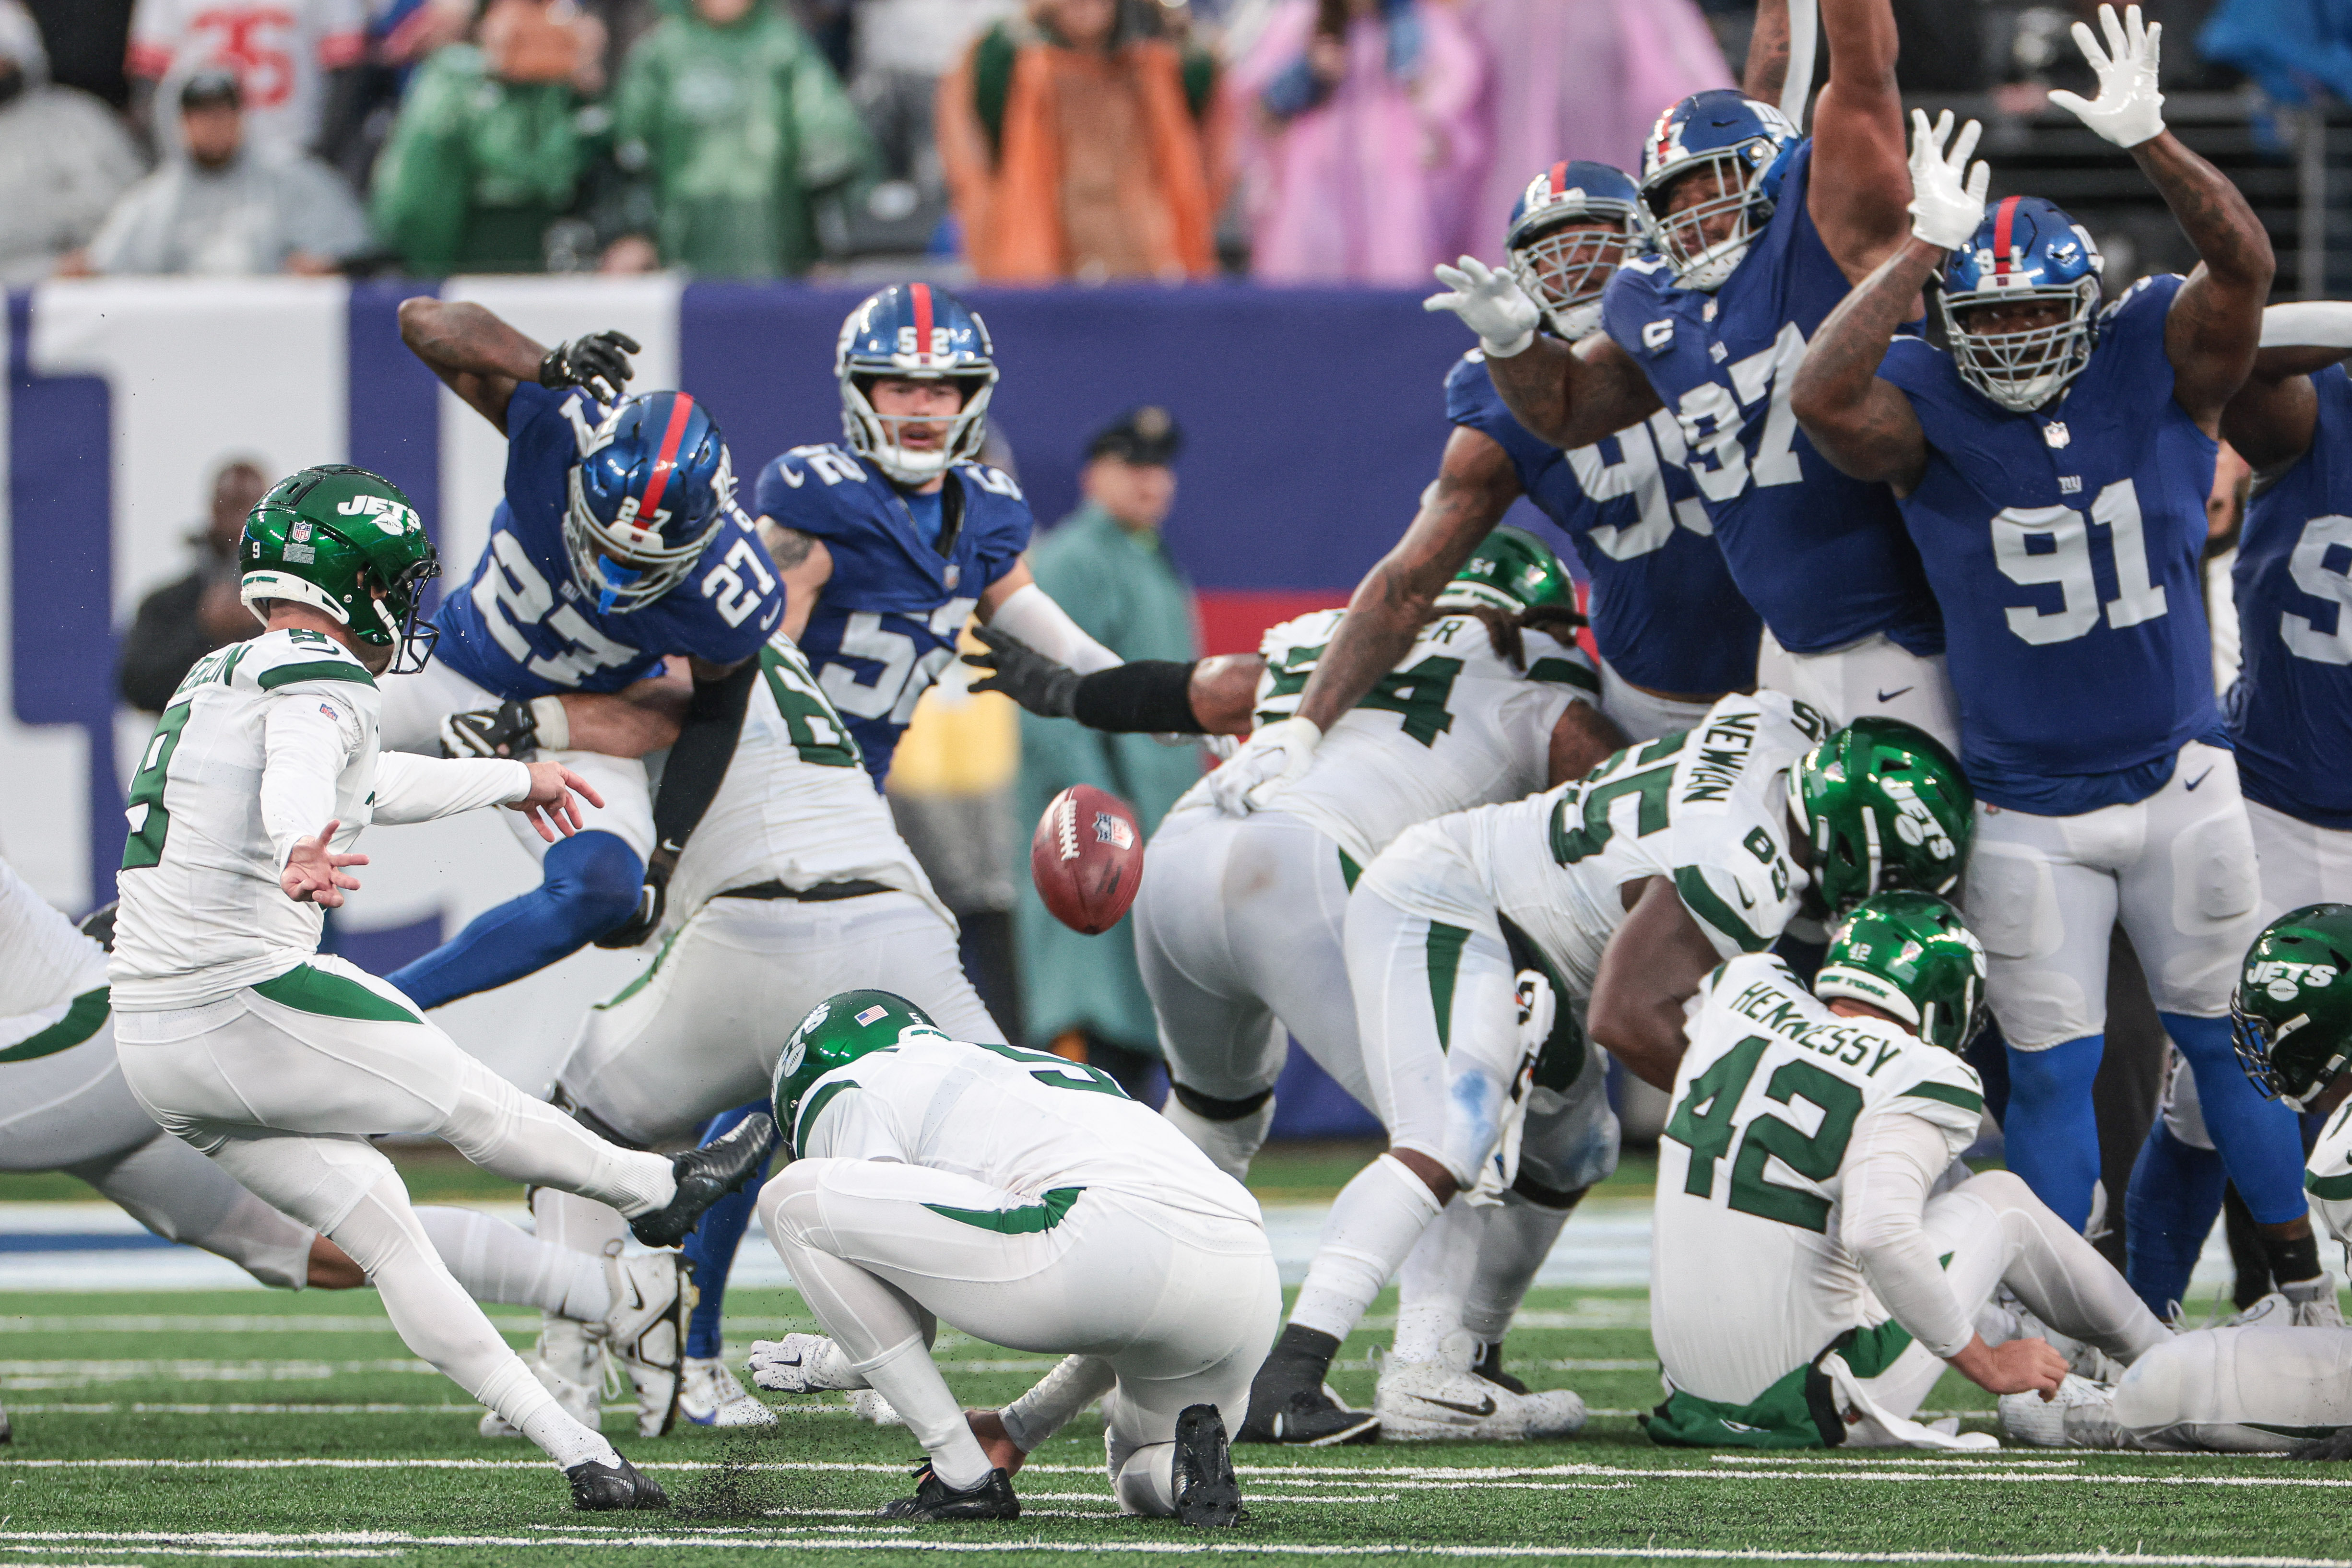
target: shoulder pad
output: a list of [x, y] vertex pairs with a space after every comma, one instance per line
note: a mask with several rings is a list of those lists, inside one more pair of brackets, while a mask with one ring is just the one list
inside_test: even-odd
[[232, 677], [248, 678], [257, 689], [267, 692], [297, 683], [327, 682], [374, 687], [375, 680], [353, 654], [322, 632], [305, 629], [269, 632], [242, 646], [247, 651], [234, 661]]

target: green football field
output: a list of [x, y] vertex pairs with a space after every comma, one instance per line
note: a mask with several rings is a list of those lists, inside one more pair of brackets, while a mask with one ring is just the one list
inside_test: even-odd
[[[0, 1300], [0, 1383], [17, 1436], [0, 1454], [0, 1568], [258, 1560], [621, 1565], [649, 1561], [886, 1563], [971, 1553], [1134, 1563], [1196, 1554], [1341, 1562], [1394, 1558], [2252, 1563], [2352, 1559], [2352, 1471], [2216, 1457], [2104, 1457], [2014, 1450], [1962, 1457], [1694, 1454], [1652, 1448], [1632, 1416], [1658, 1396], [1643, 1291], [1537, 1291], [1509, 1350], [1532, 1382], [1574, 1385], [1599, 1414], [1578, 1440], [1543, 1445], [1394, 1444], [1318, 1451], [1241, 1449], [1249, 1520], [1214, 1534], [1116, 1516], [1091, 1415], [1041, 1450], [1016, 1483], [1027, 1511], [1016, 1524], [907, 1527], [880, 1523], [872, 1511], [904, 1490], [917, 1451], [904, 1429], [868, 1427], [836, 1401], [790, 1401], [768, 1437], [687, 1429], [662, 1440], [633, 1439], [619, 1408], [607, 1409], [606, 1431], [671, 1490], [677, 1508], [621, 1520], [571, 1512], [559, 1477], [519, 1444], [478, 1437], [474, 1406], [404, 1349], [370, 1293], [15, 1294]], [[1007, 1400], [1045, 1364], [949, 1334], [938, 1353], [958, 1394], [975, 1404]], [[788, 1291], [740, 1291], [730, 1302], [734, 1357], [755, 1337], [811, 1324]], [[1346, 1396], [1370, 1399], [1366, 1353], [1387, 1328], [1384, 1301], [1334, 1380]], [[1990, 1400], [1949, 1376], [1929, 1403], [1940, 1410], [1986, 1412]], [[535, 1331], [531, 1315], [499, 1308], [497, 1320], [520, 1345]]]

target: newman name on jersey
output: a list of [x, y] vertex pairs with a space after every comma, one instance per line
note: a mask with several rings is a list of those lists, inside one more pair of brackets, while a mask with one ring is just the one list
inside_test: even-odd
[[833, 570], [799, 642], [824, 693], [845, 717], [878, 788], [919, 699], [955, 656], [955, 640], [982, 592], [1014, 566], [1033, 530], [1032, 514], [1016, 483], [1002, 471], [975, 463], [957, 463], [948, 470], [941, 527], [935, 545], [923, 538], [905, 498], [890, 482], [846, 450], [831, 444], [796, 447], [771, 461], [758, 477], [754, 510], [762, 517], [824, 541], [832, 558]]
[[659, 672], [664, 654], [687, 654], [718, 664], [735, 664], [755, 653], [782, 618], [783, 595], [750, 522], [733, 500], [733, 480], [722, 462], [717, 485], [727, 517], [683, 581], [670, 592], [631, 612], [604, 612], [573, 579], [563, 533], [574, 464], [609, 441], [608, 412], [583, 389], [555, 392], [528, 383], [518, 386], [508, 406], [508, 453], [504, 497], [493, 513], [489, 543], [467, 586], [446, 598], [434, 621], [441, 632], [436, 659], [487, 691], [521, 700], [572, 690], [608, 694]]

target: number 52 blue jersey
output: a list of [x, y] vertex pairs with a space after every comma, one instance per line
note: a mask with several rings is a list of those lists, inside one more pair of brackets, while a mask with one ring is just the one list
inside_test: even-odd
[[782, 586], [747, 517], [727, 494], [721, 503], [730, 515], [687, 578], [662, 598], [634, 612], [601, 613], [573, 577], [563, 535], [570, 473], [607, 412], [582, 389], [554, 392], [527, 382], [517, 387], [508, 407], [508, 453], [504, 497], [493, 512], [489, 542], [467, 585], [446, 595], [434, 619], [442, 634], [434, 657], [501, 698], [523, 700], [571, 691], [608, 694], [659, 672], [665, 654], [683, 654], [726, 665], [754, 656], [781, 621], [784, 606]]

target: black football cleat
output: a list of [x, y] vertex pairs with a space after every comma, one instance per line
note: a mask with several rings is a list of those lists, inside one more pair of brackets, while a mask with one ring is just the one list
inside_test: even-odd
[[1181, 1525], [1207, 1528], [1231, 1527], [1244, 1517], [1240, 1490], [1232, 1465], [1226, 1432], [1216, 1406], [1202, 1403], [1183, 1409], [1176, 1423], [1173, 1475], [1176, 1490], [1173, 1516]]
[[563, 1471], [571, 1486], [574, 1509], [588, 1511], [667, 1509], [670, 1501], [657, 1482], [637, 1471], [625, 1458], [617, 1457], [614, 1467], [589, 1460]]
[[1379, 1438], [1379, 1417], [1375, 1412], [1349, 1409], [1327, 1387], [1319, 1384], [1286, 1385], [1271, 1365], [1262, 1368], [1251, 1389], [1249, 1413], [1235, 1441], [1316, 1447], [1372, 1443]]
[[677, 1193], [664, 1208], [637, 1217], [630, 1222], [633, 1234], [645, 1246], [660, 1249], [677, 1246], [692, 1232], [705, 1210], [722, 1197], [743, 1186], [761, 1167], [774, 1145], [774, 1124], [771, 1116], [756, 1113], [715, 1142], [676, 1156], [672, 1164]]
[[986, 1481], [972, 1489], [959, 1490], [945, 1486], [928, 1462], [915, 1472], [919, 1489], [914, 1496], [893, 1500], [879, 1511], [880, 1518], [915, 1521], [1011, 1521], [1019, 1518], [1020, 1506], [1004, 1469], [993, 1469]]

